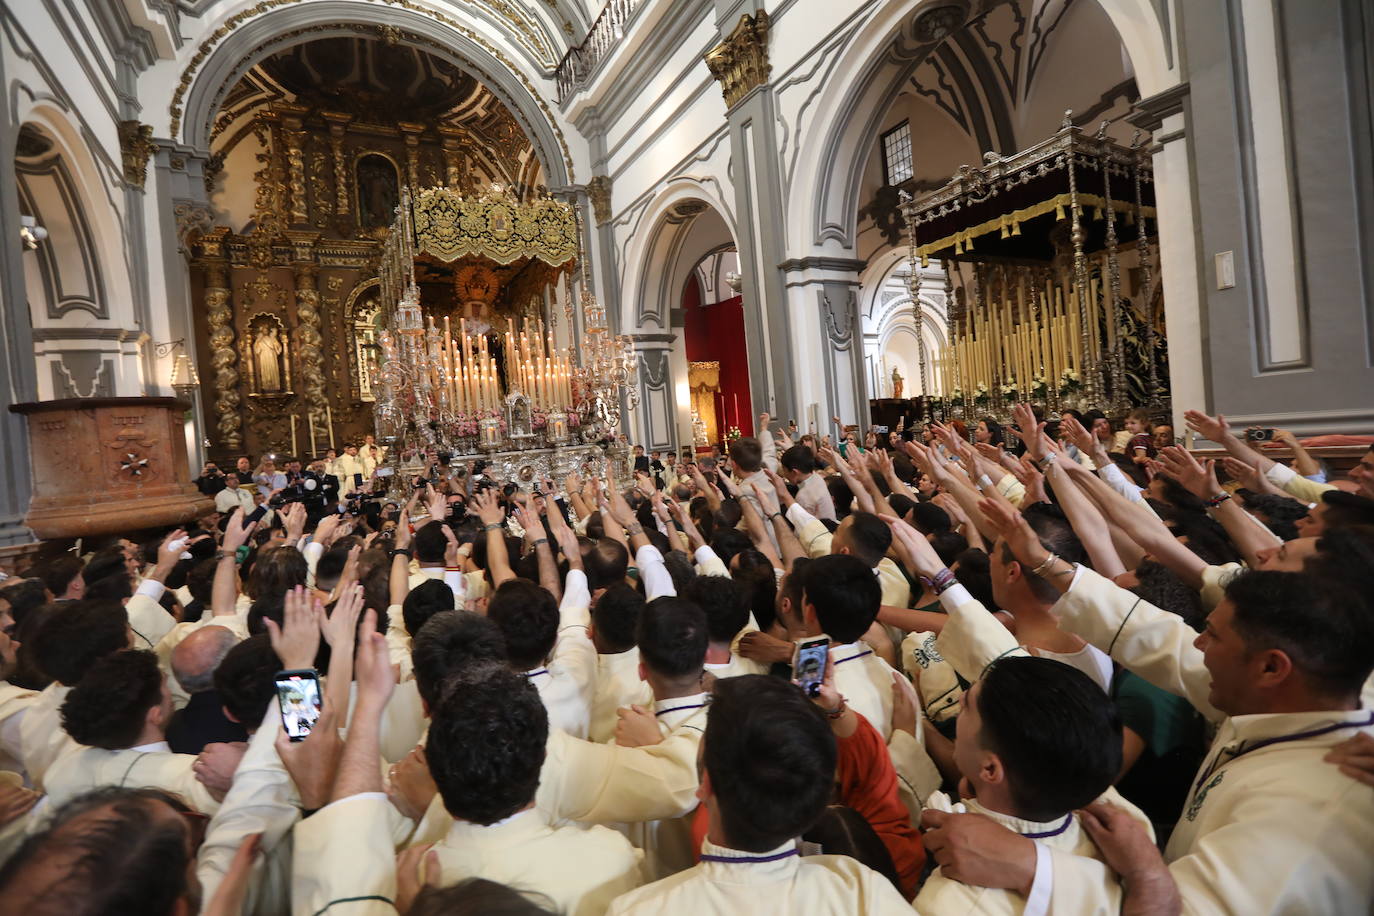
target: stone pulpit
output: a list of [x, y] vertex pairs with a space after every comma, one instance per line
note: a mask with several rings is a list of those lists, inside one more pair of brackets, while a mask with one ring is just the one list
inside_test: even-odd
[[24, 523], [42, 539], [86, 537], [123, 533], [187, 522], [213, 509], [213, 501], [201, 495], [192, 483], [183, 428], [186, 403], [169, 397], [133, 397], [125, 398], [78, 398], [11, 405], [9, 410], [27, 416], [33, 484], [32, 501]]

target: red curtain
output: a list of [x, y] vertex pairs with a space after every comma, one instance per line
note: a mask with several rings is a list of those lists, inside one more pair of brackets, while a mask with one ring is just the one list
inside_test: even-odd
[[749, 383], [749, 370], [746, 350], [742, 298], [738, 296], [712, 304], [703, 304], [700, 286], [694, 272], [687, 284], [683, 295], [684, 325], [688, 361], [717, 361], [721, 366], [720, 396], [717, 400], [717, 414], [724, 430], [737, 426], [745, 437], [754, 435], [753, 415]]

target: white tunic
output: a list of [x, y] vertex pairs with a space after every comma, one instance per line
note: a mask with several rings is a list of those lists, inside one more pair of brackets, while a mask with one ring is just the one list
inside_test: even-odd
[[629, 893], [613, 902], [608, 913], [658, 916], [747, 913], [756, 916], [804, 914], [808, 916], [866, 914], [911, 914], [911, 907], [898, 890], [883, 876], [847, 856], [799, 856], [793, 840], [763, 854], [743, 853], [705, 841], [701, 861], [695, 867]]
[[62, 727], [60, 709], [71, 689], [54, 681], [39, 694], [26, 713], [20, 727], [21, 755], [25, 770], [34, 788], [42, 790], [47, 769], [64, 752], [78, 747]]
[[44, 783], [51, 805], [58, 806], [92, 789], [108, 786], [131, 788], [159, 788], [180, 796], [188, 805], [204, 814], [215, 814], [220, 804], [197, 779], [192, 769], [196, 755], [172, 753], [164, 741], [156, 744], [114, 751], [76, 745], [51, 765], [45, 773]]
[[637, 646], [623, 652], [598, 655], [596, 680], [591, 712], [589, 736], [592, 741], [602, 743], [612, 740], [618, 719], [617, 712], [619, 708], [633, 704], [647, 705], [652, 702], [652, 689], [639, 676], [639, 652]]
[[[1165, 854], [1188, 913], [1288, 914], [1369, 912], [1374, 893], [1374, 793], [1321, 759], [1332, 747], [1361, 731], [1374, 735], [1374, 713], [1367, 710], [1225, 716], [1207, 703], [1210, 681], [1201, 651], [1191, 645], [1196, 634], [1177, 616], [1154, 607], [1093, 572], [1084, 568], [1056, 610], [1064, 627], [1086, 638], [1132, 671], [1164, 689], [1186, 697], [1220, 727], [1211, 749], [1200, 769]], [[1061, 874], [1061, 859], [1055, 858], [1056, 876]]]

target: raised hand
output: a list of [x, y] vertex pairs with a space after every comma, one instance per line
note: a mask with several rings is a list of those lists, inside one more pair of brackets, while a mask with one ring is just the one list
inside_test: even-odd
[[283, 622], [280, 626], [271, 617], [265, 617], [264, 621], [272, 648], [280, 659], [285, 669], [303, 669], [312, 667], [317, 653], [321, 636], [321, 621], [324, 617], [323, 605], [318, 599], [308, 594], [304, 586], [296, 586], [284, 596]]
[[504, 511], [497, 499], [494, 489], [488, 488], [476, 493], [471, 502], [472, 507], [484, 525], [498, 525], [503, 523], [505, 519]]
[[396, 685], [396, 673], [391, 664], [385, 637], [376, 630], [377, 614], [369, 608], [364, 614], [356, 657], [356, 675], [359, 703], [363, 702], [365, 697], [383, 707], [389, 699]]
[[920, 576], [930, 577], [944, 569], [945, 565], [927, 539], [908, 523], [890, 514], [880, 514], [879, 518], [887, 524], [892, 530], [894, 544], [902, 555], [912, 572]]
[[1237, 481], [1245, 488], [1255, 492], [1266, 492], [1266, 479], [1256, 467], [1227, 455], [1222, 460], [1224, 469], [1229, 476]]
[[1185, 414], [1185, 420], [1188, 427], [1209, 440], [1219, 443], [1223, 442], [1232, 435], [1231, 428], [1225, 417], [1219, 414], [1215, 418], [1200, 411], [1188, 410]]
[[256, 520], [245, 528], [243, 524], [244, 510], [240, 507], [234, 510], [223, 534], [221, 548], [226, 551], [233, 551], [248, 543], [257, 527], [258, 523]]
[[1019, 562], [1028, 569], [1038, 568], [1049, 556], [1049, 552], [1041, 544], [1038, 537], [1023, 516], [1008, 503], [1000, 500], [985, 499], [978, 502], [978, 507], [990, 527], [1006, 542]]
[[1018, 404], [1013, 408], [1012, 415], [1018, 429], [1020, 437], [1026, 446], [1027, 453], [1035, 462], [1044, 459], [1045, 451], [1043, 433], [1045, 426], [1044, 422], [1037, 422], [1030, 406], [1026, 404]]
[[319, 625], [321, 634], [333, 651], [345, 646], [352, 646], [355, 640], [358, 626], [358, 620], [362, 612], [365, 599], [365, 590], [361, 584], [354, 584], [344, 589], [338, 598], [329, 614], [320, 614]]
[[1208, 499], [1222, 492], [1215, 475], [1215, 462], [1211, 459], [1207, 460], [1204, 467], [1190, 452], [1180, 446], [1170, 446], [1159, 451], [1158, 462], [1164, 472], [1175, 479], [1190, 492], [1201, 499]]
[[1094, 436], [1075, 418], [1071, 415], [1067, 415], [1061, 421], [1059, 429], [1062, 437], [1085, 454], [1092, 455], [1095, 449], [1096, 441]]

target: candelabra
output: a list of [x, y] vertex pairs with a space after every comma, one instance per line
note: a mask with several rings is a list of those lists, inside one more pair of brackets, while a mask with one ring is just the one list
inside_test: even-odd
[[[582, 366], [577, 372], [579, 388], [590, 403], [596, 419], [603, 425], [606, 438], [612, 437], [622, 418], [622, 396], [632, 410], [639, 405], [636, 358], [633, 342], [628, 336], [610, 334], [605, 309], [597, 300], [593, 292], [588, 260], [584, 255], [582, 259], [582, 291], [580, 300], [583, 316]], [[581, 238], [579, 217], [578, 222], [579, 242]]]

